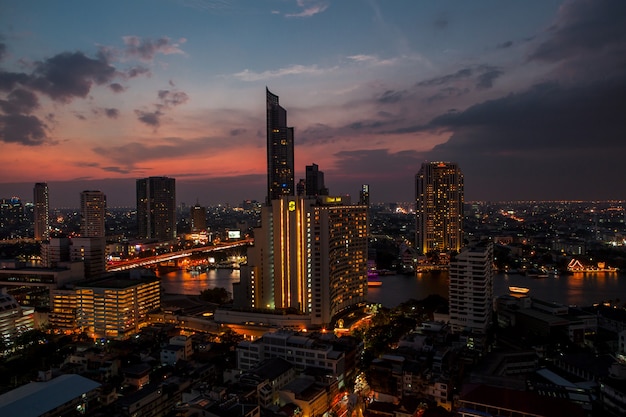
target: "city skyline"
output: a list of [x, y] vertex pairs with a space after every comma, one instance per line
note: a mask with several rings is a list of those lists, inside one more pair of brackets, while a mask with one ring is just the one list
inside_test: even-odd
[[317, 163], [334, 195], [350, 194], [355, 201], [362, 184], [369, 184], [371, 202], [413, 201], [413, 178], [424, 161], [455, 161], [466, 175], [466, 200], [589, 200], [624, 199], [626, 188], [619, 171], [625, 151], [623, 115], [626, 110], [626, 31], [622, 24], [626, 11], [624, 2], [576, 0], [512, 3], [477, 1], [466, 4], [441, 2], [281, 1], [254, 2], [197, 0], [189, 1], [89, 4], [69, 2], [66, 7], [34, 0], [0, 6], [0, 134], [0, 198], [15, 195], [28, 202], [35, 182], [48, 182], [51, 207], [78, 207], [81, 190], [96, 189], [106, 194], [110, 206], [133, 206], [135, 179], [165, 175], [177, 179], [177, 201], [207, 205], [266, 199], [266, 165], [263, 94], [266, 87], [281, 98], [295, 132], [295, 179], [304, 178], [305, 166]]

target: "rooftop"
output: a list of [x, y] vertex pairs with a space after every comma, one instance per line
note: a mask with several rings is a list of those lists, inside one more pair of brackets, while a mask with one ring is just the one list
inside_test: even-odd
[[82, 395], [99, 387], [100, 384], [89, 379], [75, 374], [67, 374], [58, 377], [46, 382], [32, 382], [28, 384], [17, 388], [4, 394], [0, 395], [0, 415], [7, 416], [36, 417], [48, 412]]

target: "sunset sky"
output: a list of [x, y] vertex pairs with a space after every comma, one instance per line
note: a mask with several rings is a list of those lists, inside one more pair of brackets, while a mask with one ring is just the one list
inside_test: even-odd
[[176, 178], [178, 203], [238, 204], [244, 199], [264, 200], [266, 188], [265, 87], [277, 94], [295, 131], [296, 181], [304, 176], [305, 165], [319, 164], [331, 193], [357, 196], [361, 184], [370, 183], [372, 202], [413, 201], [414, 177], [423, 161], [456, 161], [465, 175], [465, 200], [626, 199], [626, 0], [429, 1], [403, 0], [227, 0], [39, 1], [23, 0], [0, 2], [0, 199], [15, 195], [32, 202], [34, 182], [49, 182], [52, 206], [77, 206], [82, 189], [96, 189], [105, 192], [110, 206], [134, 205], [135, 178], [164, 175]]

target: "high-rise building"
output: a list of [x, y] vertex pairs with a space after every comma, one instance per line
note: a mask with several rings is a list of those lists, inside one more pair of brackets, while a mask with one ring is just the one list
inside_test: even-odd
[[196, 232], [206, 230], [207, 226], [206, 218], [207, 212], [206, 207], [203, 207], [197, 204], [190, 208], [191, 228], [192, 232]]
[[492, 322], [493, 298], [493, 244], [489, 242], [483, 242], [475, 246], [465, 248], [459, 253], [452, 257], [450, 262], [449, 279], [449, 301], [450, 323], [453, 331], [460, 332], [465, 331], [484, 336]]
[[49, 196], [47, 183], [36, 183], [34, 187], [34, 236], [35, 240], [49, 240]]
[[273, 94], [266, 87], [266, 107], [267, 129], [267, 163], [268, 167], [267, 174], [268, 177], [267, 204], [274, 200], [278, 199], [282, 196], [293, 196], [295, 191], [294, 176], [294, 132], [293, 127], [288, 127], [286, 110], [279, 105], [279, 97]]
[[319, 200], [290, 197], [283, 197], [262, 209], [261, 226], [255, 232], [255, 246], [248, 249], [248, 265], [241, 270], [241, 283], [234, 287], [236, 306], [263, 309], [291, 309], [308, 316], [312, 325], [322, 325], [330, 323], [333, 317], [344, 310], [365, 302], [367, 295], [367, 206], [352, 205], [341, 197], [327, 197]]
[[324, 174], [319, 168], [317, 164], [313, 164], [311, 165], [307, 165], [305, 171], [305, 191], [307, 196], [312, 197], [320, 195], [328, 195], [328, 189], [326, 189], [324, 182]]
[[363, 184], [359, 195], [359, 203], [360, 205], [364, 205], [369, 207], [370, 203], [369, 185], [367, 184]]
[[420, 253], [425, 254], [432, 251], [443, 252], [460, 250], [463, 243], [463, 215], [464, 193], [463, 176], [457, 164], [448, 162], [429, 162], [422, 164], [421, 168], [416, 177], [416, 247]]
[[167, 177], [151, 177], [143, 179], [138, 179], [136, 183], [137, 208], [138, 228], [138, 237], [141, 239], [155, 239], [161, 241], [169, 241], [176, 238], [176, 208], [175, 179]]
[[93, 191], [88, 190], [81, 192], [80, 198], [81, 210], [81, 220], [80, 231], [82, 237], [99, 237], [104, 238], [106, 232], [105, 228], [106, 206], [106, 197], [104, 193], [100, 191]]

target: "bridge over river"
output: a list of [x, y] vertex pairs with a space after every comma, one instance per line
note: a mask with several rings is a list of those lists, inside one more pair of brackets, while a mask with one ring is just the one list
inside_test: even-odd
[[204, 253], [209, 253], [223, 251], [239, 247], [249, 246], [253, 243], [253, 239], [246, 239], [235, 241], [223, 242], [213, 245], [162, 254], [143, 258], [124, 261], [108, 264], [106, 268], [108, 272], [113, 272], [126, 270], [141, 267], [145, 267], [166, 262], [168, 262]]

